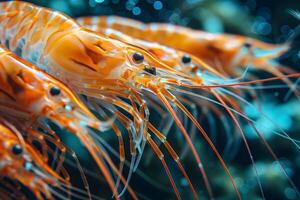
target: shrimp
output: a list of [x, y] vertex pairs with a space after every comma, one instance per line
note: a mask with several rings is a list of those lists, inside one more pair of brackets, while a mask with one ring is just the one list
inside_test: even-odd
[[[211, 73], [212, 73], [212, 77], [217, 78], [219, 77], [224, 78], [224, 76], [216, 70], [198, 58], [192, 55], [182, 51], [166, 46], [160, 44], [156, 42], [151, 42], [144, 40], [137, 39], [116, 30], [108, 28], [103, 27], [98, 23], [97, 23], [100, 17], [83, 17], [75, 19], [82, 25], [85, 26], [89, 29], [105, 35], [111, 38], [115, 39], [134, 45], [138, 46], [145, 49], [168, 66], [172, 66], [175, 69], [193, 77], [199, 77], [199, 79], [202, 79], [202, 75], [201, 71], [205, 69]], [[199, 100], [192, 102], [188, 100], [192, 105], [196, 104], [200, 105], [196, 102]], [[200, 107], [199, 108], [203, 107], [203, 102]], [[186, 101], [183, 97], [181, 100]], [[196, 110], [196, 108], [192, 110]], [[208, 74], [207, 72], [204, 73]]]
[[[0, 176], [7, 177], [14, 180], [17, 180], [30, 189], [35, 195], [37, 199], [44, 199], [43, 195], [48, 199], [53, 199], [53, 197], [57, 197], [65, 199], [64, 194], [67, 194], [69, 198], [74, 197], [83, 197], [88, 196], [90, 200], [92, 197], [88, 188], [86, 192], [71, 185], [71, 180], [69, 175], [65, 168], [62, 165], [62, 160], [65, 155], [57, 157], [48, 144], [54, 144], [56, 147], [56, 152], [58, 148], [62, 152], [70, 152], [72, 157], [74, 157], [76, 161], [76, 165], [80, 172], [86, 188], [86, 178], [83, 172], [80, 164], [76, 157], [75, 153], [63, 144], [59, 140], [55, 139], [56, 135], [52, 133], [53, 137], [46, 135], [41, 135], [41, 132], [38, 132], [32, 129], [26, 131], [19, 132], [16, 126], [12, 125], [2, 118], [0, 116], [0, 134], [2, 141], [0, 146], [1, 162]], [[37, 141], [41, 143], [42, 149], [37, 149], [33, 141]], [[48, 159], [49, 155], [53, 155], [51, 166]], [[8, 190], [12, 190], [15, 196], [15, 187]], [[80, 195], [73, 193], [73, 191], [79, 192]], [[3, 180], [1, 184], [7, 185]], [[64, 193], [60, 195], [59, 190]], [[10, 195], [6, 194], [5, 199]], [[54, 168], [54, 164], [58, 165]]]
[[[148, 144], [160, 160], [168, 177], [177, 198], [181, 198], [175, 182], [165, 161], [165, 156], [152, 138], [153, 135], [160, 140], [187, 180], [190, 188], [193, 192], [195, 199], [199, 198], [186, 172], [182, 166], [179, 157], [167, 140], [166, 136], [157, 129], [149, 120], [148, 102], [146, 96], [155, 96], [170, 114], [186, 140], [202, 176], [210, 198], [213, 198], [213, 193], [201, 159], [188, 133], [176, 113], [174, 107], [178, 108], [198, 129], [217, 157], [228, 176], [238, 198], [241, 199], [241, 195], [225, 162], [206, 132], [191, 113], [181, 102], [174, 93], [179, 94], [197, 96], [191, 89], [202, 89], [209, 92], [216, 98], [220, 105], [224, 107], [238, 128], [249, 153], [251, 161], [254, 163], [248, 143], [242, 130], [230, 107], [232, 100], [217, 89], [225, 87], [236, 87], [251, 84], [247, 82], [231, 83], [226, 84], [213, 80], [207, 80], [192, 77], [165, 64], [141, 47], [110, 38], [82, 27], [72, 19], [62, 14], [43, 8], [37, 7], [32, 4], [12, 1], [12, 2], [0, 4], [0, 39], [8, 48], [59, 79], [79, 93], [87, 96], [87, 102], [105, 118], [107, 114], [102, 111], [102, 107], [116, 114], [117, 118], [128, 130], [130, 141], [130, 150], [132, 157], [130, 172], [136, 168], [146, 143]], [[299, 77], [299, 73], [285, 76], [286, 77]], [[272, 80], [257, 80], [252, 83], [257, 83]], [[136, 158], [136, 149], [141, 153]], [[119, 129], [113, 123], [115, 132]], [[130, 177], [128, 176], [125, 186], [128, 184]], [[274, 80], [282, 79], [284, 77], [278, 77]], [[116, 108], [122, 109], [126, 114], [120, 111]]]
[[114, 184], [109, 172], [100, 158], [98, 154], [105, 153], [98, 146], [95, 141], [95, 137], [91, 136], [89, 132], [88, 127], [98, 130], [106, 130], [111, 122], [100, 122], [89, 110], [72, 91], [62, 83], [54, 78], [43, 72], [36, 67], [24, 60], [18, 57], [3, 47], [0, 47], [0, 112], [7, 119], [15, 123], [23, 124], [22, 128], [25, 130], [36, 125], [40, 119], [47, 118], [62, 127], [66, 128], [78, 137], [94, 158], [105, 177], [112, 190], [114, 190]]
[[264, 70], [276, 76], [283, 76], [281, 70], [287, 72], [284, 67], [277, 69], [275, 67], [280, 65], [270, 60], [277, 58], [289, 49], [289, 43], [280, 44], [280, 45], [267, 43], [251, 38], [238, 35], [226, 34], [215, 34], [169, 24], [153, 23], [147, 24], [131, 19], [114, 16], [103, 16], [99, 17], [84, 17], [79, 20], [84, 24], [90, 26], [94, 26], [104, 28], [110, 28], [119, 31], [132, 37], [165, 45], [191, 54], [197, 57], [210, 66], [215, 67], [218, 71], [227, 75], [236, 76], [237, 72], [236, 67], [245, 67], [251, 65], [259, 69]]
[[[146, 41], [133, 38], [118, 31], [112, 29], [100, 27], [95, 24], [85, 26], [91, 30], [92, 30], [105, 35], [113, 39], [119, 40], [128, 43], [132, 45], [136, 45], [146, 50], [152, 54], [158, 59], [162, 61], [165, 65], [171, 66], [175, 69], [179, 71], [189, 75], [195, 78], [199, 77], [199, 79], [202, 79], [202, 70], [206, 70], [212, 74], [212, 76], [225, 77], [216, 70], [194, 56], [189, 54], [157, 43], [151, 42]], [[87, 18], [79, 18], [75, 20], [84, 26], [86, 25], [84, 23]], [[153, 106], [153, 101], [152, 104], [150, 102], [150, 106]], [[183, 101], [187, 101], [183, 98], [182, 99]], [[159, 127], [160, 127], [164, 124], [160, 124]], [[196, 108], [192, 109], [196, 111]], [[170, 123], [169, 128], [172, 123]], [[193, 102], [190, 103], [194, 104]], [[161, 121], [165, 122], [164, 120]]]
[[52, 193], [52, 187], [59, 186], [60, 181], [66, 184], [70, 184], [46, 164], [40, 154], [32, 148], [30, 144], [25, 141], [20, 132], [7, 122], [1, 120], [0, 125], [0, 161], [1, 165], [0, 170], [0, 176], [9, 178], [20, 182], [26, 187], [30, 189], [38, 200], [44, 199], [42, 195], [44, 195], [48, 199], [54, 199]]
[[[51, 168], [63, 175], [63, 176], [66, 181], [71, 183], [71, 177], [68, 172], [64, 167], [65, 159], [67, 154], [71, 156], [75, 162], [74, 164], [71, 160], [67, 160], [69, 164], [77, 168], [80, 174], [83, 185], [85, 190], [82, 190], [73, 186], [74, 185], [61, 183], [59, 189], [68, 195], [69, 199], [72, 197], [78, 198], [98, 199], [98, 198], [91, 194], [88, 182], [84, 172], [84, 170], [79, 161], [77, 157], [75, 152], [67, 146], [63, 144], [63, 143], [56, 133], [50, 128], [46, 125], [39, 125], [38, 130], [32, 129], [27, 130], [25, 134], [23, 134], [26, 138], [26, 142], [30, 143], [32, 148], [41, 153], [43, 160], [49, 164], [49, 167], [51, 162]], [[48, 143], [52, 144], [56, 148], [52, 149]], [[58, 193], [54, 193], [58, 196], [62, 196]]]
[[98, 17], [94, 17], [90, 19], [87, 16], [82, 18], [75, 19], [83, 26], [85, 26], [91, 30], [92, 30], [105, 35], [111, 38], [123, 41], [124, 42], [129, 43], [133, 45], [136, 45], [146, 50], [162, 61], [164, 63], [169, 66], [173, 66], [177, 70], [184, 72], [182, 73], [187, 73], [192, 76], [197, 76], [197, 72], [201, 70], [207, 70], [217, 76], [224, 77], [219, 72], [195, 56], [190, 54], [158, 43], [134, 38], [119, 31], [110, 28], [106, 28], [101, 26], [97, 26], [100, 25], [96, 23], [91, 25], [90, 21], [97, 22], [93, 19]]
[[[155, 23], [147, 24], [131, 19], [114, 16], [100, 16], [98, 17], [87, 17], [77, 18], [78, 22], [87, 27], [98, 32], [107, 29], [108, 34], [119, 39], [130, 41], [130, 36], [134, 38], [134, 42], [142, 46], [162, 60], [166, 60], [173, 61], [170, 66], [176, 66], [177, 69], [195, 76], [199, 73], [199, 67], [200, 65], [214, 74], [222, 77], [227, 76], [237, 76], [241, 74], [240, 67], [245, 67], [247, 73], [249, 66], [265, 71], [277, 77], [282, 76], [286, 73], [289, 74], [296, 72], [288, 67], [281, 65], [274, 60], [285, 53], [289, 48], [289, 43], [278, 45], [266, 43], [255, 39], [238, 35], [226, 34], [215, 34], [206, 32], [168, 24], [163, 24]], [[289, 79], [284, 79], [284, 81], [300, 100], [300, 95], [299, 91], [294, 89], [294, 85]], [[172, 49], [165, 46], [174, 48], [172, 54]], [[174, 57], [178, 58], [176, 62]], [[177, 67], [183, 64], [183, 67]], [[177, 62], [180, 57], [181, 61]], [[243, 74], [241, 78], [245, 78]]]

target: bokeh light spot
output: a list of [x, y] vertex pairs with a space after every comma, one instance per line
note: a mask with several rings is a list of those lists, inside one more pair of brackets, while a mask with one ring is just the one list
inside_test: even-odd
[[163, 5], [161, 1], [155, 1], [153, 5], [154, 9], [157, 10], [161, 10], [163, 7]]
[[258, 23], [257, 30], [257, 31], [259, 34], [266, 35], [270, 34], [272, 30], [272, 26], [268, 23], [267, 22], [263, 22], [259, 24]]
[[139, 7], [135, 7], [132, 9], [132, 13], [135, 15], [140, 15], [141, 13], [141, 9]]
[[284, 193], [288, 200], [289, 199], [296, 199], [296, 194], [295, 190], [289, 187], [287, 187], [284, 191]]

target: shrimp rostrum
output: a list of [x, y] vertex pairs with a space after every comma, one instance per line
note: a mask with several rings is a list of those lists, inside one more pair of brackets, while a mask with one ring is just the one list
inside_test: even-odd
[[[181, 164], [180, 158], [166, 139], [165, 135], [158, 130], [149, 120], [148, 102], [146, 96], [155, 96], [160, 102], [173, 119], [186, 141], [196, 162], [203, 179], [209, 195], [213, 198], [213, 193], [200, 157], [186, 129], [177, 115], [175, 108], [180, 110], [197, 128], [214, 152], [228, 176], [239, 198], [241, 197], [232, 176], [218, 151], [206, 132], [195, 118], [183, 104], [178, 96], [183, 95], [191, 95], [198, 97], [193, 90], [201, 90], [206, 91], [216, 98], [219, 104], [225, 108], [235, 123], [239, 127], [237, 120], [227, 104], [232, 101], [220, 92], [219, 88], [226, 87], [238, 87], [242, 85], [249, 85], [251, 82], [225, 84], [218, 79], [216, 80], [194, 77], [170, 67], [156, 58], [146, 50], [138, 46], [110, 38], [82, 27], [70, 18], [58, 12], [54, 12], [48, 9], [38, 7], [31, 4], [12, 1], [12, 2], [0, 4], [0, 24], [2, 28], [0, 34], [1, 43], [5, 44], [10, 50], [17, 53], [21, 56], [62, 81], [78, 93], [87, 96], [91, 107], [98, 108], [105, 104], [113, 105], [112, 110], [118, 119], [128, 130], [130, 141], [131, 161], [130, 170], [135, 169], [145, 145], [148, 144], [160, 160], [167, 174], [178, 199], [181, 197], [165, 160], [165, 156], [151, 136], [157, 137], [162, 143], [172, 157], [187, 180], [196, 200], [198, 196], [187, 174]], [[120, 131], [113, 123], [113, 128], [120, 139]], [[241, 129], [240, 133], [247, 145], [247, 142]], [[128, 176], [125, 186], [127, 187], [130, 176]], [[141, 153], [136, 157], [137, 149]], [[120, 142], [119, 149], [124, 148]], [[299, 77], [299, 73], [292, 75]], [[127, 113], [123, 114], [119, 109]]]

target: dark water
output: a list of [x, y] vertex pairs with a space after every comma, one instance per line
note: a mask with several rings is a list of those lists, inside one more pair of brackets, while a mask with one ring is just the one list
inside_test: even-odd
[[[300, 2], [296, 0], [262, 0], [258, 1], [252, 0], [218, 0], [176, 0], [172, 1], [138, 0], [61, 0], [43, 1], [31, 0], [35, 4], [62, 11], [73, 17], [92, 15], [117, 15], [135, 19], [146, 22], [167, 22], [213, 32], [241, 34], [257, 38], [271, 43], [281, 43], [293, 38], [292, 49], [278, 61], [289, 66], [299, 71], [300, 55], [300, 41], [298, 36], [300, 20], [292, 16], [288, 11], [289, 9], [300, 10]], [[300, 164], [299, 149], [292, 142], [277, 135], [273, 131], [278, 131], [279, 127], [293, 138], [299, 139], [300, 123], [300, 104], [293, 96], [286, 100], [287, 89], [260, 90], [261, 96], [260, 102], [262, 109], [274, 122], [272, 123], [250, 108], [245, 107], [246, 112], [252, 119], [256, 120], [258, 126], [278, 157], [280, 161], [298, 189], [300, 185]], [[225, 158], [242, 195], [246, 199], [261, 199], [261, 195], [248, 153], [240, 139], [236, 139], [232, 131], [234, 126], [232, 120], [225, 120], [227, 124], [223, 127], [222, 121], [214, 116], [203, 119], [202, 123], [213, 139]], [[265, 147], [245, 122], [241, 122], [248, 138], [266, 199], [297, 199], [296, 193], [277, 163], [272, 158]], [[139, 169], [139, 173], [134, 174], [130, 184], [142, 198], [155, 199], [171, 199], [175, 198], [168, 180], [158, 159], [152, 157], [147, 151]], [[208, 173], [216, 199], [236, 199], [235, 193], [228, 178], [211, 150], [201, 137], [195, 137], [194, 142], [202, 157], [204, 166]], [[88, 177], [92, 192], [96, 195], [109, 199], [110, 195], [108, 187], [101, 182], [101, 174], [97, 172], [93, 163], [76, 139], [70, 138], [63, 138], [76, 151], [89, 172]], [[191, 176], [201, 197], [208, 197], [203, 182], [195, 163], [188, 152], [183, 161], [183, 165]], [[166, 158], [183, 199], [192, 199], [192, 195], [175, 164], [170, 158]], [[185, 144], [179, 134], [175, 134], [176, 138], [169, 138], [179, 153], [184, 149]], [[74, 168], [69, 167], [70, 173], [74, 179], [74, 183], [80, 187], [79, 175]], [[231, 130], [229, 137], [224, 134], [226, 125]], [[216, 121], [210, 123], [211, 118]], [[263, 73], [257, 75], [264, 77]], [[127, 194], [123, 197], [129, 199]], [[230, 144], [226, 151], [226, 146]], [[174, 128], [174, 132], [178, 131]]]

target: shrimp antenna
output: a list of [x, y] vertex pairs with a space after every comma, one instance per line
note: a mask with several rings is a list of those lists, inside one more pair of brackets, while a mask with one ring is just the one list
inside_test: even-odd
[[300, 11], [295, 9], [296, 10], [292, 9], [287, 9], [287, 12], [294, 17], [299, 20], [300, 20]]

